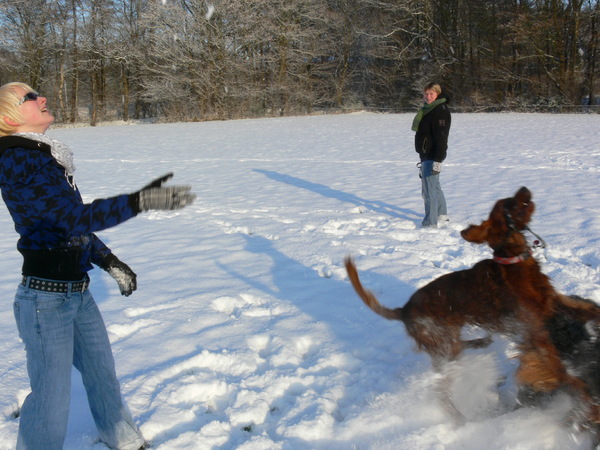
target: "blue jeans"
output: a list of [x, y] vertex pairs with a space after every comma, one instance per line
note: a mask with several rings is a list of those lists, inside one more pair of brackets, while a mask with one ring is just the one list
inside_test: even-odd
[[14, 312], [19, 334], [25, 345], [31, 392], [25, 400], [21, 410], [17, 446], [17, 450], [61, 450], [65, 439], [70, 404], [71, 372], [73, 364], [81, 374], [91, 411], [102, 442], [111, 448], [133, 450], [143, 445], [144, 441], [121, 396], [119, 383], [116, 377], [114, 361], [106, 329], [99, 310], [89, 290], [82, 292], [56, 293], [34, 290], [20, 284], [15, 298]]
[[439, 174], [433, 174], [433, 160], [426, 160], [421, 162], [422, 195], [424, 200], [425, 212], [425, 216], [421, 225], [425, 227], [432, 226], [437, 227], [439, 215], [447, 215], [447, 209], [446, 200], [439, 181]]

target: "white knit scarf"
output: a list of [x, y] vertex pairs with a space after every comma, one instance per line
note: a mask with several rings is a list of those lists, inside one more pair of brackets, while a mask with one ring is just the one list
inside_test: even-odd
[[73, 176], [75, 169], [73, 158], [73, 153], [69, 147], [62, 142], [44, 135], [46, 134], [31, 132], [20, 132], [13, 135], [20, 136], [40, 142], [47, 144], [51, 147], [52, 156], [65, 168], [68, 176]]

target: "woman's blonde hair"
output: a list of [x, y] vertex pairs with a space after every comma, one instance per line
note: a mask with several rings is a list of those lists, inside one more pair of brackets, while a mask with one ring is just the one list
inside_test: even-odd
[[423, 91], [424, 92], [428, 90], [431, 90], [437, 93], [438, 95], [441, 94], [442, 90], [440, 85], [439, 84], [434, 82], [430, 82], [424, 86]]
[[30, 86], [25, 83], [15, 82], [11, 82], [0, 87], [0, 136], [7, 136], [15, 133], [17, 126], [8, 124], [6, 119], [8, 119], [12, 122], [20, 124], [25, 120], [19, 109], [19, 102], [22, 97], [17, 91], [17, 89], [22, 89], [26, 93], [31, 92], [35, 92]]

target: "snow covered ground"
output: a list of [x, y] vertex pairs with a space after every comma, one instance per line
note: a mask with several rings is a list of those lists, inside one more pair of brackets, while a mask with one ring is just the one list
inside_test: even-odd
[[[364, 307], [346, 279], [343, 258], [353, 254], [363, 281], [388, 306], [401, 306], [415, 290], [440, 275], [468, 267], [492, 254], [489, 249], [462, 241], [459, 230], [486, 218], [496, 199], [511, 196], [523, 184], [531, 189], [538, 207], [531, 226], [549, 245], [539, 257], [558, 290], [600, 301], [600, 115], [454, 114], [448, 157], [441, 176], [452, 222], [446, 228], [419, 230], [423, 208], [410, 127], [413, 115], [360, 114], [199, 123], [52, 129], [47, 134], [63, 140], [75, 150], [78, 184], [87, 200], [134, 191], [164, 172], [175, 171], [174, 183], [191, 183], [199, 198], [184, 211], [146, 213], [98, 235], [138, 273], [139, 290], [130, 297], [120, 297], [115, 281], [98, 269], [91, 272], [93, 292], [107, 323], [124, 395], [144, 434], [156, 449], [562, 449], [589, 449], [590, 439], [560, 425], [569, 408], [569, 398], [559, 397], [547, 409], [511, 409], [515, 396], [513, 348], [501, 338], [488, 349], [469, 352], [455, 366], [459, 380], [453, 388], [460, 408], [471, 420], [466, 426], [455, 428], [438, 405], [431, 388], [435, 378], [427, 355], [416, 352], [401, 323], [387, 321]], [[0, 208], [0, 329], [0, 449], [15, 448], [18, 421], [11, 416], [29, 390], [24, 351], [17, 335], [11, 305], [20, 276], [21, 258], [15, 248], [17, 236], [4, 206]], [[74, 371], [72, 411], [65, 450], [101, 449], [79, 377]]]

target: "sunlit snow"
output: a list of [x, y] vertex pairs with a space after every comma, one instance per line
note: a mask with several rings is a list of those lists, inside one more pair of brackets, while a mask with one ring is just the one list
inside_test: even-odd
[[[402, 306], [415, 290], [442, 274], [468, 267], [492, 254], [488, 248], [464, 242], [458, 232], [469, 224], [483, 221], [497, 199], [511, 196], [523, 184], [531, 189], [538, 207], [530, 227], [548, 243], [545, 253], [536, 255], [559, 291], [600, 301], [600, 115], [490, 114], [454, 114], [448, 156], [440, 178], [449, 204], [450, 225], [439, 229], [419, 229], [423, 211], [410, 115], [360, 114], [193, 123], [51, 129], [47, 134], [65, 141], [75, 152], [76, 178], [86, 200], [135, 191], [156, 177], [173, 170], [173, 183], [191, 184], [198, 197], [192, 207], [176, 212], [150, 212], [98, 234], [138, 275], [138, 289], [131, 297], [122, 297], [114, 280], [97, 268], [92, 273], [92, 290], [107, 323], [124, 395], [135, 418], [153, 449], [474, 449], [589, 449], [590, 437], [561, 425], [571, 401], [561, 395], [545, 409], [514, 409], [514, 347], [500, 338], [488, 349], [469, 352], [451, 368], [458, 377], [453, 389], [457, 405], [471, 421], [459, 429], [444, 415], [431, 388], [436, 378], [427, 355], [416, 352], [401, 323], [387, 321], [365, 308], [346, 278], [343, 257], [353, 254], [365, 285], [387, 306]], [[11, 305], [20, 276], [21, 258], [15, 248], [17, 236], [4, 206], [0, 210], [0, 306], [0, 411], [0, 449], [14, 449], [18, 421], [11, 417], [28, 390], [24, 348], [18, 338]], [[101, 449], [79, 377], [75, 371], [71, 415], [65, 450]]]

